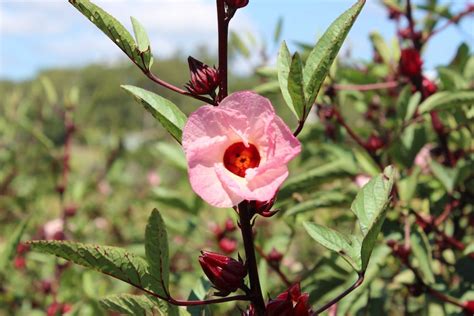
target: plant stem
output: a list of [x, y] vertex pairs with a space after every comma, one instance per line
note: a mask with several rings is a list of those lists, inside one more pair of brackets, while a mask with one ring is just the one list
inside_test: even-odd
[[216, 0], [217, 8], [218, 32], [218, 45], [219, 81], [220, 79], [219, 90], [217, 100], [218, 103], [227, 96], [228, 92], [228, 33], [230, 17], [226, 19], [225, 5], [224, 0]]
[[315, 311], [312, 315], [317, 315], [323, 312], [338, 302], [357, 288], [362, 284], [364, 279], [364, 275], [363, 273], [359, 273], [358, 278], [354, 284], [339, 295], [335, 298], [326, 304], [322, 307]]
[[238, 205], [240, 221], [240, 225], [244, 246], [250, 284], [250, 299], [258, 316], [262, 316], [265, 311], [265, 305], [261, 289], [255, 252], [251, 220], [254, 214], [254, 210], [251, 209], [251, 203], [246, 200]]
[[151, 71], [142, 69], [142, 70], [147, 77], [154, 82], [168, 89], [183, 95], [191, 97], [199, 100], [204, 102], [208, 104], [214, 104], [214, 101], [210, 98], [190, 93], [171, 84], [161, 79], [151, 72]]
[[268, 257], [264, 252], [262, 248], [257, 245], [255, 245], [255, 248], [256, 250], [263, 259], [268, 263], [269, 267], [275, 271], [283, 282], [284, 282], [287, 287], [290, 287], [292, 284], [281, 270], [279, 266], [272, 263], [270, 259]]

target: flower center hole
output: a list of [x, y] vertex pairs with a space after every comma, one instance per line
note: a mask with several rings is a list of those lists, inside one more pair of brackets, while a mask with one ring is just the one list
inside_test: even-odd
[[245, 171], [250, 168], [254, 168], [259, 166], [260, 160], [260, 155], [256, 147], [251, 143], [247, 148], [243, 142], [238, 142], [240, 143], [235, 143], [228, 147], [224, 154], [224, 165], [228, 170], [237, 175], [241, 177], [245, 177]]

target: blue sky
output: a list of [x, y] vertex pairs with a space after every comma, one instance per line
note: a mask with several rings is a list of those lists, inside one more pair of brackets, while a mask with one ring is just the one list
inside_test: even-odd
[[[30, 78], [43, 68], [78, 66], [98, 61], [110, 63], [119, 60], [123, 57], [121, 51], [82, 16], [65, 0], [0, 0], [0, 78], [20, 80]], [[197, 45], [204, 44], [212, 48], [216, 46], [214, 1], [210, 0], [96, 0], [95, 2], [111, 13], [130, 28], [129, 16], [133, 15], [141, 21], [150, 34], [154, 54], [163, 57], [170, 56], [178, 50], [185, 54], [191, 54]], [[285, 19], [283, 39], [307, 42], [312, 43], [338, 15], [351, 6], [354, 0], [250, 0], [249, 6], [238, 12], [231, 25], [234, 30], [245, 30], [255, 33], [271, 42], [274, 24], [280, 16]], [[344, 48], [350, 48], [356, 58], [371, 58], [371, 47], [367, 37], [369, 33], [376, 30], [389, 39], [394, 36], [394, 25], [386, 19], [386, 14], [377, 0], [368, 0], [366, 6], [351, 32]], [[474, 18], [467, 18], [459, 28], [451, 27], [435, 37], [427, 48], [425, 67], [431, 69], [450, 60], [457, 46], [463, 41], [474, 47]], [[453, 4], [455, 9], [463, 9], [468, 1], [463, 0], [441, 1]]]

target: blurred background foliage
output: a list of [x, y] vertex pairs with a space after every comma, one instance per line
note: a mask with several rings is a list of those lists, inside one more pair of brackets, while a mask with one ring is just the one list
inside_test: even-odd
[[[143, 255], [143, 233], [149, 212], [155, 207], [161, 210], [169, 231], [172, 271], [170, 284], [176, 297], [205, 297], [210, 286], [202, 277], [197, 259], [201, 249], [242, 253], [238, 235], [225, 226], [226, 220], [236, 218], [231, 210], [213, 209], [198, 198], [190, 189], [184, 157], [180, 147], [146, 111], [119, 87], [123, 84], [131, 84], [157, 93], [172, 101], [189, 115], [200, 103], [156, 86], [127, 62], [108, 66], [96, 64], [82, 68], [45, 70], [32, 80], [20, 82], [0, 81], [0, 228], [0, 246], [7, 249], [21, 221], [28, 220], [23, 240], [43, 238], [75, 240], [97, 244], [118, 245]], [[404, 118], [411, 102], [417, 103], [415, 94], [403, 79], [390, 89], [363, 91], [344, 89], [344, 85], [363, 85], [396, 80], [400, 48], [397, 42], [386, 42], [376, 33], [372, 33], [374, 57], [365, 61], [342, 55], [336, 63], [301, 136], [304, 152], [291, 166], [291, 176], [281, 189], [276, 206], [282, 210], [275, 220], [258, 219], [256, 240], [262, 254], [268, 254], [274, 248], [284, 255], [280, 268], [292, 280], [300, 280], [312, 303], [326, 301], [354, 282], [350, 267], [341, 259], [315, 244], [300, 227], [302, 220], [309, 220], [349, 233], [353, 231], [355, 218], [349, 209], [361, 179], [379, 173], [379, 165], [394, 164], [399, 172], [398, 186], [400, 202], [389, 211], [383, 230], [384, 240], [403, 241], [405, 217], [412, 230], [413, 263], [426, 281], [438, 290], [464, 301], [474, 299], [473, 286], [473, 210], [474, 178], [472, 133], [473, 103], [458, 106], [454, 103], [438, 114], [448, 131], [448, 145], [457, 162], [449, 167], [443, 164], [443, 154], [429, 118], [405, 127]], [[114, 293], [135, 292], [130, 286], [46, 255], [30, 252], [21, 243], [13, 256], [0, 262], [0, 315], [45, 315], [57, 301], [68, 305], [72, 315], [106, 315], [97, 299]], [[413, 272], [403, 266], [386, 243], [381, 242], [374, 251], [363, 285], [338, 305], [338, 313], [354, 315], [460, 315], [460, 308], [437, 300], [420, 289]], [[440, 91], [468, 91], [474, 89], [474, 56], [468, 43], [448, 49], [458, 52], [449, 64], [440, 66], [432, 78]], [[267, 64], [268, 58], [262, 50], [261, 66], [250, 75], [230, 77], [231, 91], [253, 89], [270, 98], [279, 113], [292, 128], [297, 124], [280, 96], [275, 69]], [[383, 141], [383, 148], [377, 149], [376, 161], [350, 139], [343, 128], [325, 111], [334, 104], [362, 139], [375, 135]], [[190, 78], [186, 57], [178, 54], [175, 58], [155, 61], [153, 71], [177, 86], [183, 86]], [[453, 199], [459, 202], [439, 227], [463, 245], [457, 248], [410, 213], [410, 209], [433, 218], [438, 218]], [[263, 292], [273, 296], [286, 288], [266, 260], [259, 260]], [[231, 36], [232, 57], [248, 54], [248, 41], [235, 34]], [[239, 315], [234, 303], [209, 307], [217, 315]], [[64, 181], [65, 145], [69, 136], [71, 141], [69, 177]], [[194, 55], [212, 65], [216, 58], [201, 48]], [[429, 152], [424, 164], [416, 163], [415, 158], [427, 144]], [[306, 57], [311, 45], [299, 43], [299, 52]], [[190, 309], [195, 316], [203, 311]], [[279, 25], [274, 40], [279, 41]], [[222, 243], [224, 233], [227, 245]]]

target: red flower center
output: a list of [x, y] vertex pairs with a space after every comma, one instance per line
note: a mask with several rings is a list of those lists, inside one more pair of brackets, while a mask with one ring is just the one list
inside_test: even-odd
[[238, 142], [240, 143], [235, 143], [228, 147], [224, 154], [224, 165], [228, 170], [237, 175], [241, 177], [245, 177], [245, 171], [249, 168], [254, 168], [259, 166], [260, 160], [260, 155], [256, 147], [251, 143], [247, 148], [243, 142]]

